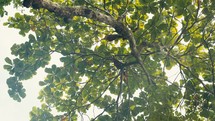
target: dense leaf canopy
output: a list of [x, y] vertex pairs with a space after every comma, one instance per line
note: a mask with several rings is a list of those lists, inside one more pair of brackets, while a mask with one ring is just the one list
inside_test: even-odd
[[[13, 55], [18, 57], [14, 59], [6, 58], [5, 60], [7, 64], [4, 67], [11, 75], [7, 82], [9, 88], [8, 93], [15, 100], [19, 101], [26, 96], [24, 87], [22, 86], [23, 80], [28, 80], [34, 75], [39, 68], [43, 68], [47, 74], [47, 77], [38, 83], [44, 88], [40, 91], [38, 98], [41, 102], [41, 108], [34, 107], [30, 114], [31, 121], [49, 121], [66, 120], [71, 121], [80, 119], [80, 115], [87, 115], [89, 119], [85, 120], [112, 121], [127, 121], [131, 120], [138, 121], [173, 121], [196, 120], [215, 120], [215, 49], [215, 27], [214, 23], [215, 7], [215, 0], [24, 0], [22, 5], [20, 1], [14, 0], [15, 7], [25, 7], [29, 9], [32, 14], [16, 13], [14, 17], [9, 17], [8, 22], [4, 24], [9, 27], [19, 29], [21, 35], [26, 36], [30, 39], [21, 45], [14, 44], [11, 49]], [[56, 53], [60, 54], [60, 61], [64, 64], [61, 66], [57, 64], [47, 67], [52, 56]], [[173, 74], [175, 70], [179, 70], [174, 79], [167, 76], [168, 69]], [[0, 2], [0, 6], [9, 5], [10, 1]], [[56, 109], [59, 113], [57, 114], [51, 113]], [[1, 16], [5, 13], [0, 11]], [[1, 10], [4, 11], [2, 6]]]

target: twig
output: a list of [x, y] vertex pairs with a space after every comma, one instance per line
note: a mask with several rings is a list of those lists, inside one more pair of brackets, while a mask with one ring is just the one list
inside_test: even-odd
[[112, 16], [109, 12], [98, 7], [94, 5], [86, 0], [84, 0], [85, 2], [94, 8], [102, 12], [103, 12], [108, 15]]
[[207, 91], [212, 94], [214, 94], [214, 92], [209, 89], [203, 82], [200, 78], [195, 75], [190, 69], [190, 68], [184, 65], [177, 59], [171, 55], [168, 56], [170, 57], [174, 60], [181, 66], [188, 70], [188, 73], [189, 71], [191, 75], [200, 82], [205, 89]]
[[93, 119], [90, 121], [94, 121], [99, 117], [109, 108], [114, 104], [111, 104], [106, 107], [105, 108], [102, 112]]
[[[213, 91], [215, 95], [215, 74], [214, 69], [215, 65], [214, 67], [214, 62], [212, 54], [210, 49], [209, 46], [208, 42], [204, 39], [205, 31], [203, 33], [203, 38], [202, 39], [208, 51], [209, 57], [209, 59], [211, 63], [211, 67], [212, 79], [211, 78], [213, 86]], [[209, 33], [208, 38], [210, 35]], [[212, 33], [214, 30], [211, 32]], [[207, 38], [206, 37], [206, 39], [207, 39]]]
[[118, 121], [118, 116], [119, 112], [118, 107], [119, 109], [119, 99], [121, 95], [122, 91], [122, 88], [123, 84], [122, 86], [123, 78], [122, 80], [123, 73], [123, 69], [121, 69], [119, 73], [120, 75], [120, 89], [117, 97], [116, 104], [117, 115], [116, 119], [117, 117], [116, 121]]

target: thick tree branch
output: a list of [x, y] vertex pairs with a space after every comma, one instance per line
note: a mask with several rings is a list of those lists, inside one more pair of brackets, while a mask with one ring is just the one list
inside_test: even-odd
[[23, 6], [27, 7], [31, 7], [28, 5], [30, 5], [35, 9], [43, 8], [49, 10], [47, 11], [53, 12], [58, 16], [60, 16], [66, 18], [70, 18], [74, 16], [80, 16], [84, 17], [97, 21], [107, 24], [114, 28], [116, 32], [124, 38], [128, 40], [131, 50], [132, 54], [136, 59], [141, 66], [143, 70], [146, 74], [149, 82], [152, 82], [146, 69], [143, 63], [143, 61], [139, 52], [138, 51], [135, 38], [134, 37], [133, 32], [125, 25], [120, 21], [117, 20], [111, 16], [106, 15], [100, 12], [92, 10], [86, 7], [82, 6], [74, 6], [70, 7], [61, 5], [57, 3], [55, 3], [49, 0], [24, 0], [23, 5]]
[[28, 5], [31, 5], [34, 9], [38, 9], [42, 8], [46, 9], [51, 12], [53, 12], [58, 16], [64, 17], [66, 18], [70, 18], [74, 16], [80, 16], [95, 20], [109, 25], [113, 27], [114, 25], [115, 27], [116, 20], [112, 18], [114, 17], [109, 16], [97, 11], [94, 11], [86, 7], [82, 6], [76, 6], [70, 7], [61, 5], [57, 3], [53, 2], [49, 0], [24, 0], [23, 2], [23, 6], [29, 8], [27, 7], [31, 7]]
[[[100, 12], [92, 10], [86, 7], [82, 6], [76, 6], [70, 7], [61, 5], [57, 3], [52, 2], [49, 0], [24, 0], [23, 4], [25, 7], [29, 7], [29, 5], [35, 6], [36, 9], [42, 8], [46, 9], [51, 12], [53, 12], [58, 16], [69, 18], [75, 16], [80, 16], [84, 17], [97, 21], [107, 24], [114, 28], [118, 34], [124, 36], [122, 37], [129, 40], [129, 43], [133, 53], [136, 55], [137, 55], [136, 42], [133, 35], [132, 31], [131, 31], [120, 21], [118, 21], [112, 17], [104, 14]], [[30, 2], [32, 3], [27, 3], [26, 1]], [[25, 5], [27, 4], [28, 6]]]

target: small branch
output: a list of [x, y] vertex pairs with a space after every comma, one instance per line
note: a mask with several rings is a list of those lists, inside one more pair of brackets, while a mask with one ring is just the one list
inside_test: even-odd
[[85, 2], [94, 8], [102, 12], [103, 12], [108, 15], [111, 16], [111, 14], [107, 11], [106, 10], [104, 6], [104, 10], [94, 5], [86, 0], [84, 0]]
[[109, 34], [111, 35], [107, 35], [102, 39], [104, 39], [110, 42], [111, 41], [113, 41], [124, 37], [118, 34]]
[[195, 1], [197, 2], [197, 8], [195, 18], [197, 21], [198, 17], [200, 8], [200, 3], [201, 5], [200, 0]]
[[[92, 19], [96, 21], [97, 21], [113, 26], [116, 22], [116, 20], [112, 18], [114, 17], [109, 16], [97, 11], [95, 11], [83, 6], [74, 6], [70, 7], [61, 5], [55, 2], [53, 2], [49, 0], [31, 0], [32, 6], [37, 6], [37, 9], [42, 8], [47, 9], [49, 11], [54, 13], [58, 16], [64, 17], [66, 18], [70, 18], [74, 16], [80, 16]], [[25, 0], [23, 3], [26, 1], [28, 1], [29, 0]], [[27, 6], [23, 5], [25, 6], [23, 7], [29, 7]], [[36, 9], [35, 7], [34, 9]]]
[[[213, 56], [210, 49], [209, 50], [209, 45], [207, 41], [204, 39], [205, 31], [203, 33], [203, 38], [202, 39], [208, 51], [209, 57], [209, 59], [211, 63], [211, 69], [212, 77], [211, 81], [212, 79], [213, 91], [215, 95], [215, 77], [214, 66], [215, 68], [214, 63]], [[208, 39], [210, 35], [210, 33], [207, 38], [205, 39]], [[212, 33], [214, 30], [211, 32]]]
[[88, 104], [81, 106], [77, 107], [77, 109], [82, 107], [86, 107], [92, 104], [98, 100], [100, 99], [110, 86], [119, 76], [119, 74], [116, 76], [115, 77], [108, 85], [98, 97], [94, 100]]
[[91, 120], [92, 121], [94, 121], [104, 113], [106, 113], [104, 112], [114, 104], [111, 104], [106, 107], [105, 108], [101, 113]]
[[170, 57], [174, 60], [181, 66], [188, 70], [188, 73], [189, 71], [191, 75], [200, 82], [205, 89], [207, 91], [212, 94], [214, 94], [214, 92], [209, 89], [203, 82], [200, 78], [195, 75], [190, 69], [190, 68], [182, 64], [179, 60], [174, 57], [170, 55], [168, 56]]
[[[28, 1], [30, 0], [24, 0], [24, 2], [23, 3], [27, 1], [31, 2], [32, 5], [31, 6], [37, 6], [32, 8], [36, 9], [43, 8], [48, 10], [49, 11], [54, 13], [58, 16], [66, 18], [70, 18], [74, 16], [80, 16], [85, 17], [92, 20], [104, 23], [113, 27], [118, 34], [124, 36], [122, 37], [126, 39], [130, 42], [129, 43], [131, 50], [132, 55], [137, 59], [138, 63], [140, 63], [141, 66], [147, 75], [149, 75], [146, 70], [143, 64], [143, 62], [137, 48], [136, 41], [134, 37], [133, 33], [122, 21], [118, 21], [111, 16], [107, 15], [104, 14], [98, 11], [95, 11], [86, 7], [82, 6], [74, 6], [70, 7], [61, 5], [55, 2], [53, 2], [49, 0], [34, 0]], [[25, 5], [23, 6], [28, 7], [30, 6]], [[146, 77], [148, 78], [150, 77]], [[149, 80], [151, 79], [147, 79]]]
[[118, 121], [119, 108], [118, 110], [119, 106], [119, 99], [121, 95], [122, 91], [122, 87], [123, 85], [122, 84], [123, 80], [122, 75], [123, 77], [123, 70], [121, 69], [119, 73], [120, 75], [120, 88], [117, 98], [116, 103], [116, 107], [117, 113], [116, 111], [117, 115], [117, 118], [116, 116], [117, 120]]
[[182, 98], [176, 108], [175, 110], [176, 112], [178, 108], [183, 104], [184, 100], [184, 98]]
[[[130, 87], [128, 81], [128, 79], [126, 84], [128, 88], [128, 106], [129, 114], [129, 118], [131, 116], [130, 113], [130, 101], [132, 96], [131, 95]], [[135, 121], [135, 117], [133, 117], [134, 119]]]
[[[202, 21], [197, 19], [199, 18], [196, 18], [194, 22], [188, 27], [188, 23], [187, 21], [185, 27], [181, 29], [181, 32], [176, 39], [174, 43], [170, 48], [168, 51], [168, 55], [170, 52], [175, 46], [177, 44], [183, 39], [182, 35], [187, 31], [191, 29], [197, 22]], [[177, 37], [177, 32], [174, 37], [173, 35], [173, 37], [172, 40], [176, 35]]]
[[145, 67], [143, 63], [143, 61], [141, 61], [142, 59], [139, 61], [139, 63], [141, 66], [141, 67], [146, 75], [147, 79], [149, 84], [152, 84], [156, 86], [156, 83], [151, 79], [150, 75]]

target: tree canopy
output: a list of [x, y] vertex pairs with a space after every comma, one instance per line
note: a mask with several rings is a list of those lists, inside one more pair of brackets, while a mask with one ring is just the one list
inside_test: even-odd
[[[39, 94], [38, 99], [41, 100], [41, 107], [34, 107], [30, 113], [30, 117], [31, 121], [55, 121], [59, 120], [64, 121], [70, 121], [77, 120], [82, 115], [88, 115], [88, 120], [107, 121], [140, 121], [144, 120], [151, 121], [159, 121], [210, 120], [215, 120], [215, 49], [215, 24], [214, 20], [215, 16], [215, 0], [32, 0], [16, 1], [7, 0], [4, 2], [0, 2], [0, 6], [3, 6], [13, 3], [17, 7], [25, 7], [29, 9], [32, 14], [16, 13], [14, 17], [9, 17], [7, 22], [3, 25], [13, 28], [19, 29], [21, 35], [28, 36], [28, 41], [19, 45], [15, 43], [11, 48], [11, 52], [17, 58], [4, 58], [7, 64], [3, 66], [11, 75], [7, 82], [9, 88], [8, 93], [14, 100], [19, 101], [26, 96], [25, 89], [22, 84], [24, 80], [29, 80], [32, 76], [36, 75], [36, 71], [43, 67], [48, 76], [38, 84], [43, 87]], [[60, 54], [60, 61], [64, 64], [61, 66], [55, 64], [50, 67], [46, 67], [51, 59], [51, 55], [56, 53]], [[172, 70], [173, 67], [179, 70], [174, 80], [167, 76], [167, 70]], [[0, 14], [4, 15], [4, 8], [0, 7]], [[53, 110], [57, 110], [58, 114], [53, 114]], [[92, 116], [94, 108], [97, 110]]]

